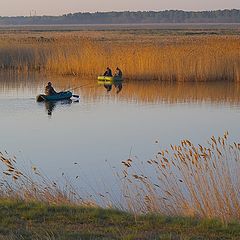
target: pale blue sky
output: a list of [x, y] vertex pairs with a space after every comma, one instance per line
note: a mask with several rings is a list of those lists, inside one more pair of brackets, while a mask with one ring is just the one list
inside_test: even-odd
[[9, 16], [30, 15], [30, 10], [33, 14], [36, 10], [37, 15], [61, 15], [67, 13], [81, 12], [112, 11], [117, 11], [128, 10], [132, 11], [143, 10], [162, 10], [171, 9], [194, 10], [204, 10], [227, 9], [231, 9], [233, 8], [240, 9], [240, 0], [172, 0], [0, 0], [0, 16]]

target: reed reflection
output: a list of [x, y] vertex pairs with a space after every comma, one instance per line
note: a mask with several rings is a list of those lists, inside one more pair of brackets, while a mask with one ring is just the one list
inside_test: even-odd
[[[190, 103], [194, 103], [201, 104], [199, 103], [220, 104], [235, 105], [239, 106], [240, 102], [240, 96], [239, 94], [240, 88], [239, 84], [232, 82], [225, 82], [219, 81], [208, 83], [203, 82], [201, 83], [197, 83], [193, 82], [189, 83], [175, 83], [177, 82], [170, 83], [151, 81], [129, 81], [124, 83], [124, 90], [118, 98], [118, 100], [126, 102], [132, 102], [144, 104], [155, 104], [164, 103], [169, 104]], [[93, 89], [83, 88], [79, 90], [82, 98], [87, 98], [93, 100], [99, 101], [101, 96], [103, 101], [106, 99], [102, 95], [102, 89], [100, 92], [98, 88]], [[104, 88], [109, 92], [113, 90], [113, 86], [105, 84]], [[120, 84], [119, 88], [120, 92], [122, 87]]]
[[[43, 76], [40, 74], [33, 74], [21, 75], [8, 73], [4, 75], [3, 71], [0, 75], [0, 97], [20, 97], [24, 98], [29, 97], [34, 99], [42, 90], [44, 87], [46, 82], [50, 81], [53, 83], [57, 90], [72, 88], [76, 87], [75, 93], [81, 96], [82, 101], [89, 101], [93, 102], [106, 101], [106, 97], [103, 93], [103, 89], [110, 93], [111, 92], [121, 93], [118, 97], [118, 101], [141, 103], [142, 104], [152, 104], [165, 103], [169, 104], [188, 103], [206, 103], [215, 104], [240, 105], [240, 94], [239, 96], [240, 87], [239, 83], [218, 81], [214, 82], [190, 83], [166, 83], [154, 81], [135, 81], [131, 80], [124, 83], [124, 91], [122, 91], [123, 86], [121, 82], [109, 84], [97, 84], [95, 79], [82, 79], [75, 77]], [[112, 94], [111, 98], [117, 97], [117, 94]]]

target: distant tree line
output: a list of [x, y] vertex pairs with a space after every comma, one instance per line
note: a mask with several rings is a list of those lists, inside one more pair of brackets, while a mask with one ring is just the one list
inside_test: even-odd
[[0, 17], [0, 25], [20, 25], [43, 24], [132, 24], [155, 23], [240, 23], [240, 10], [234, 9], [230, 10], [204, 11], [195, 12], [191, 11], [172, 10], [160, 11], [141, 11], [133, 12], [129, 11], [119, 12], [111, 12], [81, 13], [67, 14], [60, 16], [33, 16], [25, 17], [27, 16], [11, 17]]

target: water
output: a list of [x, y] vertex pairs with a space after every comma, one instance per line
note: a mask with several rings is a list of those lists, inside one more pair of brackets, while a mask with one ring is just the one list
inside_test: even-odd
[[[121, 168], [121, 162], [131, 156], [136, 156], [142, 160], [148, 160], [160, 149], [165, 148], [172, 144], [177, 144], [181, 139], [186, 138], [197, 144], [204, 144], [212, 135], [222, 136], [225, 131], [229, 131], [231, 141], [239, 141], [240, 100], [239, 85], [234, 83], [190, 83], [172, 84], [153, 82], [127, 82], [123, 84], [121, 91], [117, 94], [117, 89], [114, 85], [109, 93], [103, 85], [98, 85], [94, 79], [90, 80], [66, 77], [61, 77], [33, 74], [28, 75], [8, 73], [0, 73], [0, 109], [1, 113], [0, 122], [1, 130], [0, 151], [7, 151], [12, 155], [16, 155], [19, 162], [29, 165], [35, 165], [48, 175], [58, 179], [63, 172], [74, 179], [79, 175], [85, 178], [84, 184], [88, 187], [94, 187], [98, 192], [107, 186], [114, 189], [114, 179], [112, 171], [113, 166], [117, 170]], [[80, 95], [80, 101], [60, 102], [50, 105], [43, 103], [37, 103], [35, 99], [36, 95], [43, 91], [44, 87], [48, 81], [52, 81], [57, 91], [73, 87], [82, 86], [73, 92]]]

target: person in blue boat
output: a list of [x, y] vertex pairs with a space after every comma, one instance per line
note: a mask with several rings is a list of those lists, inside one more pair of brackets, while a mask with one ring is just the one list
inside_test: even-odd
[[57, 93], [52, 86], [52, 83], [50, 82], [48, 82], [48, 84], [45, 88], [45, 94], [48, 96], [52, 95], [57, 94]]
[[115, 73], [114, 77], [115, 76], [116, 77], [120, 77], [121, 79], [122, 75], [122, 71], [117, 67]]
[[107, 76], [112, 77], [112, 72], [110, 68], [108, 66], [104, 74], [104, 76]]

